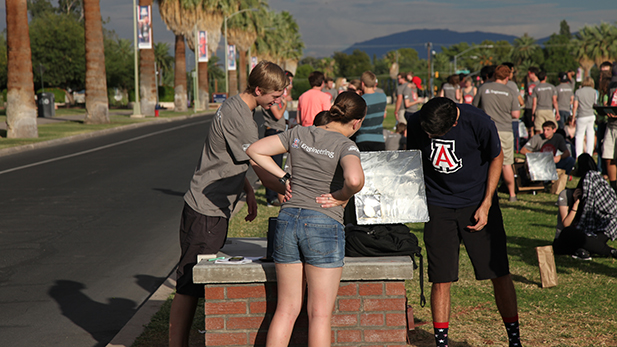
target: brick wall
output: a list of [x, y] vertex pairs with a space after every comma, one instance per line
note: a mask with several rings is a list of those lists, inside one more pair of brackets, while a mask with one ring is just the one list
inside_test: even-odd
[[[396, 281], [341, 282], [332, 320], [332, 346], [401, 347], [406, 346], [406, 305], [404, 280]], [[269, 323], [276, 307], [276, 282], [236, 284], [210, 284], [205, 286], [205, 345], [209, 347], [222, 346], [264, 346]], [[306, 346], [308, 319], [304, 308], [296, 323], [290, 346]]]

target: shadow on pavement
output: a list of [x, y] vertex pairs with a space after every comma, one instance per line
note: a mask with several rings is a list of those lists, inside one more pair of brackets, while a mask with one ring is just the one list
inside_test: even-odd
[[54, 285], [49, 290], [47, 294], [59, 304], [62, 314], [91, 335], [97, 342], [96, 347], [101, 347], [105, 346], [133, 315], [136, 311], [136, 303], [131, 300], [119, 298], [112, 298], [108, 299], [108, 303], [100, 303], [91, 299], [81, 291], [87, 288], [81, 283], [68, 280], [57, 280]]

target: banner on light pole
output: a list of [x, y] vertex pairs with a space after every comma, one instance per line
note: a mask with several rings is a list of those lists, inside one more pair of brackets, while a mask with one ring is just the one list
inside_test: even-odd
[[138, 40], [138, 49], [152, 49], [152, 35], [151, 6], [137, 6]]
[[198, 38], [198, 46], [199, 57], [198, 62], [208, 62], [209, 58], [208, 55], [207, 36], [207, 32], [205, 31], [199, 31]]
[[235, 45], [228, 45], [228, 71], [235, 71], [236, 69], [236, 56]]

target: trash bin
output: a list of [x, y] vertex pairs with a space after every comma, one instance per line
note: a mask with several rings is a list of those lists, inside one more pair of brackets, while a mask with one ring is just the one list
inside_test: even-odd
[[55, 98], [53, 93], [44, 92], [37, 94], [38, 117], [46, 118], [50, 118], [55, 116]]

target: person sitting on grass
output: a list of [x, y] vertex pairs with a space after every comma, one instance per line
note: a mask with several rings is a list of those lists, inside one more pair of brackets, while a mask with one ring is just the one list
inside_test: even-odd
[[551, 152], [554, 157], [554, 161], [558, 169], [563, 169], [568, 176], [571, 173], [576, 161], [570, 154], [569, 150], [567, 148], [565, 140], [562, 135], [556, 134], [557, 126], [553, 121], [547, 121], [542, 124], [542, 133], [533, 136], [520, 151], [523, 155], [534, 152]]
[[571, 255], [575, 258], [585, 260], [591, 260], [591, 254], [617, 258], [617, 250], [607, 245], [607, 241], [617, 239], [617, 196], [614, 191], [597, 170], [596, 163], [589, 154], [584, 153], [579, 156], [579, 164], [576, 174], [582, 177], [576, 189], [566, 189], [560, 193], [558, 201], [559, 206], [557, 228], [553, 246], [555, 254]]

